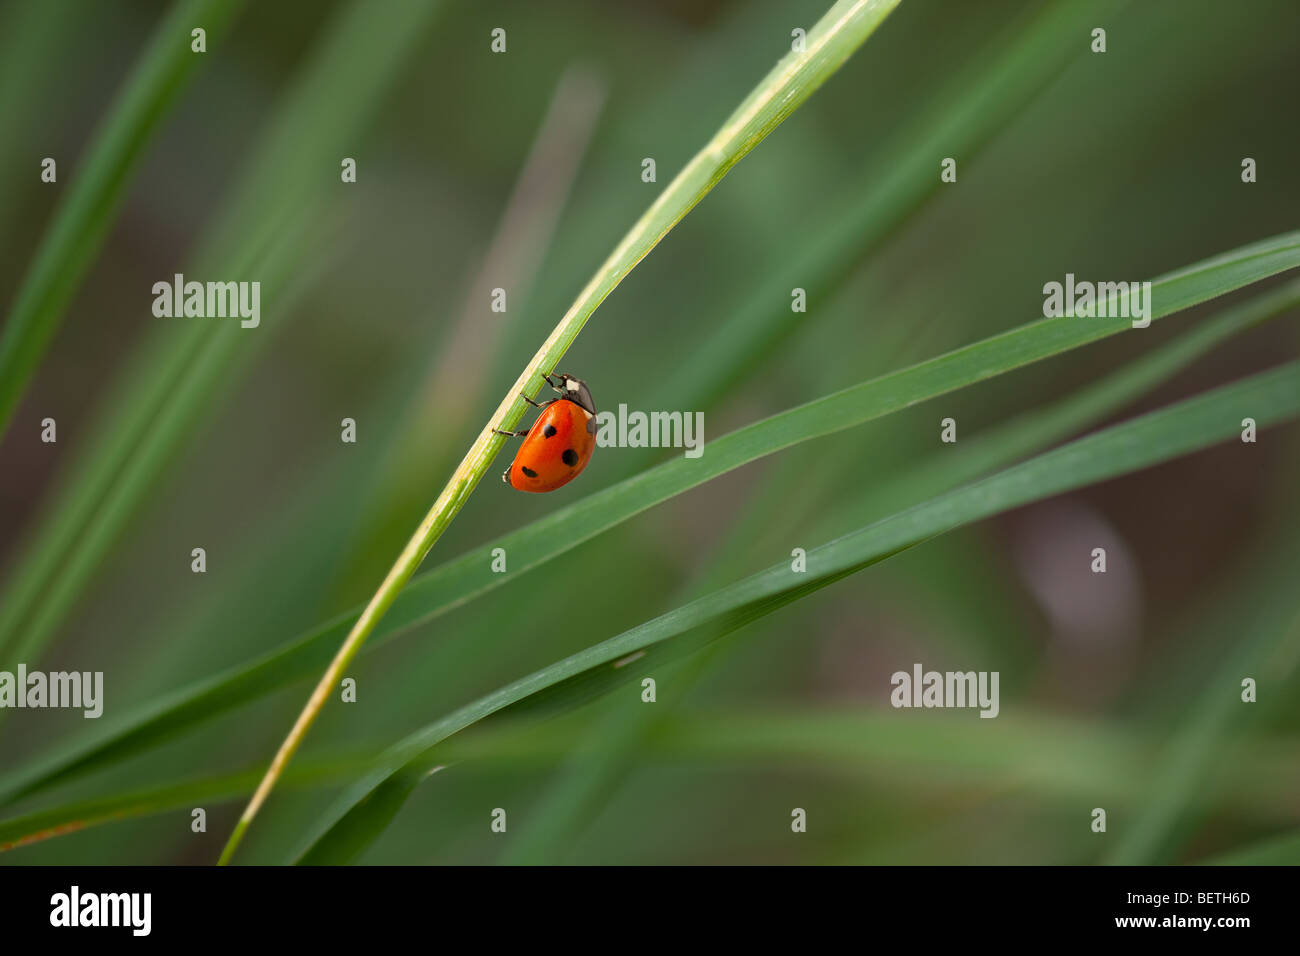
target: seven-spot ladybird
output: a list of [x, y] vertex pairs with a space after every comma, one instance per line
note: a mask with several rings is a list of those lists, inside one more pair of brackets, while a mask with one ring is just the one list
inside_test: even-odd
[[560, 397], [540, 404], [524, 395], [525, 400], [543, 411], [529, 430], [512, 432], [493, 429], [500, 434], [525, 438], [509, 469], [503, 475], [503, 481], [520, 491], [540, 493], [554, 490], [566, 484], [582, 472], [590, 460], [595, 449], [597, 428], [596, 411], [590, 391], [585, 383], [566, 374], [559, 374], [559, 386], [548, 375], [544, 376], [548, 384], [560, 393]]

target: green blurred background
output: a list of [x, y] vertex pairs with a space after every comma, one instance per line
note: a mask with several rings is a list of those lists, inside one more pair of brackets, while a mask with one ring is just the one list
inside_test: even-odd
[[[367, 599], [504, 391], [627, 228], [826, 4], [822, 0], [442, 3], [400, 50], [368, 47], [364, 27], [407, 2], [249, 4], [218, 39], [149, 147], [113, 226], [0, 447], [0, 575], [13, 576], [75, 459], [94, 443], [104, 402], [173, 331], [150, 313], [152, 283], [172, 277], [262, 281], [262, 328], [235, 333], [230, 360], [34, 667], [105, 671], [106, 716], [248, 659]], [[364, 863], [869, 863], [1192, 862], [1284, 847], [1300, 819], [1296, 574], [1300, 429], [1293, 424], [932, 540], [771, 615], [656, 676], [660, 699], [650, 720], [635, 685], [556, 720], [503, 722], [464, 736], [462, 757], [420, 787]], [[1140, 280], [1296, 226], [1300, 8], [1291, 0], [1155, 0], [1099, 10], [1109, 50], [1092, 55], [1086, 28], [1029, 97], [972, 144], [955, 128], [998, 108], [960, 95], [1017, 68], [1009, 49], [1033, 32], [1038, 3], [905, 0], [878, 33], [669, 235], [604, 304], [561, 365], [589, 382], [599, 407], [703, 409], [707, 437], [1041, 316], [1043, 283], [1064, 277]], [[676, 498], [357, 661], [358, 703], [328, 705], [300, 756], [307, 767], [368, 754], [497, 686], [912, 501], [871, 495], [938, 452], [939, 419], [954, 416], [961, 441], [1094, 382], [1223, 307], [1220, 302], [761, 461]], [[0, 295], [8, 307], [82, 154], [167, 7], [164, 3], [10, 2], [0, 14], [4, 145], [0, 152]], [[168, 780], [263, 766], [310, 692], [303, 682], [138, 758], [23, 803], [18, 811]], [[191, 833], [188, 807], [90, 829], [0, 854], [0, 863], [212, 863], [243, 803], [207, 800], [207, 833]], [[580, 480], [546, 497], [515, 494], [490, 475], [428, 559], [429, 567], [657, 462], [670, 451], [601, 448]], [[1298, 346], [1293, 315], [1232, 339], [1113, 418], [1124, 418], [1266, 367]], [[278, 267], [202, 275], [190, 263], [258, 163], [301, 187], [283, 205], [257, 199], [231, 235], [271, 235]], [[889, 709], [889, 674], [920, 661], [928, 668], [1001, 672], [1001, 717]], [[338, 788], [331, 783], [278, 790], [243, 847], [247, 862], [280, 862], [296, 851]], [[21, 711], [0, 720], [0, 774], [88, 732], [80, 713]], [[1275, 648], [1259, 704], [1214, 721], [1208, 701], [1238, 694], [1237, 651], [1254, 640]], [[853, 226], [854, 209], [910, 176], [929, 190], [877, 233]], [[330, 42], [343, 51], [314, 112], [295, 111], [300, 80]], [[764, 307], [783, 332], [760, 345], [718, 330]], [[391, 71], [370, 102], [349, 105], [348, 91]], [[958, 183], [938, 184], [940, 159], [958, 158]], [[807, 315], [789, 314], [791, 287], [808, 288]], [[38, 182], [43, 156], [58, 158], [59, 184]], [[1087, 554], [1102, 545], [1110, 571], [1090, 575]], [[58, 419], [58, 444], [38, 441], [44, 417]], [[790, 833], [791, 808], [808, 810], [808, 833]], [[343, 156], [357, 159], [357, 183], [338, 181]], [[343, 417], [358, 421], [356, 445], [338, 441]], [[495, 807], [509, 812], [508, 834], [488, 830]], [[193, 547], [207, 549], [207, 574], [190, 573]], [[1106, 836], [1088, 828], [1097, 806], [1110, 813]], [[507, 29], [507, 53], [489, 51], [492, 28]], [[1258, 161], [1258, 183], [1240, 182], [1245, 156]], [[656, 159], [658, 184], [641, 182], [642, 158]], [[506, 314], [489, 310], [495, 286], [508, 290]]]

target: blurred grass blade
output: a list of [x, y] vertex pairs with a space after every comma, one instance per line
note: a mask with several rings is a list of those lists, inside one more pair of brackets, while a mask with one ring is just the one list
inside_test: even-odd
[[[1231, 309], [1103, 379], [1046, 408], [1036, 409], [932, 457], [873, 488], [847, 508], [838, 508], [821, 524], [825, 531], [810, 535], [814, 541], [843, 527], [855, 527], [898, 508], [948, 490], [1040, 450], [1115, 411], [1200, 358], [1228, 338], [1300, 304], [1300, 280], [1295, 280]], [[512, 864], [538, 864], [559, 859], [596, 807], [611, 798], [618, 781], [630, 769], [629, 752], [672, 712], [666, 709], [636, 707], [602, 721], [588, 736], [589, 746], [576, 757], [533, 812], [529, 830], [512, 841], [502, 862]], [[757, 536], [772, 527], [774, 510], [789, 504], [794, 494], [821, 499], [817, 484], [810, 485], [807, 468], [789, 468], [746, 505], [746, 518], [737, 521], [738, 530], [708, 564], [712, 567], [701, 590], [720, 586], [731, 566], [758, 546]], [[711, 658], [704, 651], [674, 673], [670, 692], [677, 699], [698, 683]], [[800, 527], [797, 515], [781, 527]], [[661, 684], [660, 699], [669, 691]]]
[[998, 474], [851, 533], [807, 552], [807, 572], [796, 575], [785, 561], [540, 670], [475, 701], [404, 739], [387, 752], [391, 773], [373, 773], [348, 790], [328, 816], [325, 829], [299, 862], [314, 864], [344, 863], [356, 858], [386, 827], [413, 790], [441, 760], [436, 749], [444, 739], [491, 715], [508, 711], [518, 714], [562, 709], [592, 698], [643, 674], [644, 662], [658, 664], [691, 651], [891, 555], [959, 527], [1022, 505], [1164, 462], [1237, 435], [1242, 417], [1253, 417], [1262, 428], [1300, 415], [1300, 362], [1293, 362], [1075, 441]]
[[[1011, 714], [1004, 712], [994, 721], [970, 720], [970, 714], [935, 713], [925, 722], [912, 721], [887, 707], [723, 712], [693, 708], [665, 714], [646, 742], [649, 756], [667, 755], [674, 760], [693, 759], [708, 764], [815, 759], [882, 778], [924, 781], [937, 789], [983, 787], [998, 790], [1028, 790], [1037, 795], [1068, 800], [1099, 795], [1128, 803], [1139, 800], [1148, 774], [1149, 739], [1142, 728], [1033, 710]], [[1236, 736], [1224, 761], [1225, 776], [1233, 777], [1224, 795], [1244, 819], [1266, 815], [1284, 819], [1290, 817], [1298, 780], [1292, 773], [1276, 791], [1255, 787], [1253, 773], [1267, 773], [1295, 746], [1294, 736], [1262, 744], [1245, 736]], [[472, 750], [449, 743], [448, 750], [457, 760], [474, 755]], [[1191, 799], [1200, 804], [1203, 795], [1191, 794]]]
[[1300, 279], [1294, 280], [1231, 307], [1167, 344], [1110, 375], [1063, 398], [1051, 407], [1031, 409], [1007, 422], [963, 440], [959, 446], [936, 455], [894, 477], [886, 477], [878, 486], [867, 489], [862, 499], [846, 511], [842, 510], [824, 524], [824, 529], [856, 525], [916, 501], [918, 497], [935, 494], [978, 477], [1058, 441], [1120, 409], [1183, 370], [1233, 336], [1300, 306]]
[[[651, 730], [639, 739], [640, 756], [648, 760], [756, 767], [817, 758], [832, 772], [884, 774], [942, 792], [977, 786], [1014, 786], [1051, 799], [1097, 796], [1130, 802], [1142, 796], [1151, 742], [1140, 730], [1039, 713], [1003, 715], [991, 725], [939, 713], [931, 722], [911, 722], [876, 708], [840, 707], [770, 711], [664, 711]], [[57, 805], [0, 821], [0, 853], [108, 823], [234, 801], [251, 793], [260, 777], [260, 767], [241, 771], [169, 781]], [[571, 754], [575, 735], [589, 728], [588, 714], [578, 712], [565, 719], [540, 722], [500, 720], [475, 732], [452, 737], [439, 748], [446, 763], [493, 761], [511, 768], [551, 768]], [[1230, 782], [1223, 796], [1229, 809], [1250, 820], [1264, 815], [1287, 819], [1299, 780], [1288, 778], [1280, 788], [1262, 791], [1251, 782], [1284, 759], [1293, 743], [1285, 739], [1262, 746], [1244, 738], [1232, 738], [1222, 766]], [[380, 756], [373, 753], [303, 757], [285, 776], [286, 786], [315, 789], [352, 779], [375, 766]], [[536, 828], [536, 819], [514, 839], [527, 842]], [[558, 857], [542, 853], [538, 862], [553, 861]]]
[[[207, 30], [209, 44], [219, 39], [242, 6], [244, 0], [190, 0], [175, 6], [158, 28], [78, 168], [63, 159], [62, 174], [68, 190], [18, 292], [0, 338], [0, 439], [4, 436], [18, 402], [57, 329], [66, 308], [104, 240], [150, 140], [194, 74], [215, 52], [205, 55], [192, 53], [190, 30], [199, 23]], [[36, 179], [36, 166], [22, 173]]]
[[[386, 639], [471, 600], [668, 499], [738, 467], [795, 444], [859, 424], [1129, 328], [1124, 322], [1060, 318], [1035, 322], [787, 411], [710, 442], [702, 458], [673, 460], [581, 500], [413, 579], [377, 630], [377, 639]], [[81, 742], [16, 774], [7, 775], [0, 784], [0, 803], [5, 803], [137, 753], [239, 705], [285, 687], [324, 666], [358, 617], [360, 608], [339, 615], [286, 646], [249, 663], [150, 702], [89, 742]], [[1165, 315], [1165, 300], [1193, 305], [1300, 264], [1300, 233], [1290, 233], [1198, 264], [1153, 282], [1154, 317]], [[1267, 312], [1293, 301], [1294, 283], [1260, 297]], [[510, 575], [490, 573], [490, 554], [494, 547], [505, 547], [512, 558]], [[1067, 413], [1071, 422], [1087, 420], [1091, 401], [1085, 395], [1081, 409]], [[998, 459], [995, 453], [970, 469], [972, 475]], [[1246, 304], [1247, 319], [1256, 319], [1255, 305]], [[1054, 435], [1058, 426], [1048, 422], [1046, 432]], [[1131, 386], [1121, 386], [1120, 398]]]
[[[13, 142], [35, 141], [46, 111], [40, 99], [30, 94], [48, 63], [61, 55], [68, 56], [67, 36], [74, 30], [85, 28], [84, 12], [71, 0], [48, 0], [42, 3], [11, 3], [0, 9], [0, 116], [5, 118], [5, 135]], [[32, 184], [32, 153], [9, 149], [0, 159], [0, 242], [9, 242], [11, 235], [11, 224], [21, 202], [20, 197]]]
[[[1178, 826], [1199, 801], [1209, 798], [1223, 769], [1224, 741], [1233, 725], [1258, 717], [1253, 706], [1243, 707], [1240, 697], [1242, 676], [1267, 674], [1270, 687], [1285, 689], [1300, 657], [1300, 614], [1293, 599], [1280, 603], [1277, 582], [1267, 581], [1273, 586], [1268, 600], [1250, 605], [1247, 619], [1234, 622], [1234, 645], [1212, 679], [1188, 708], [1153, 771], [1153, 784], [1144, 795], [1132, 827], [1124, 832], [1104, 862], [1116, 865], [1147, 865], [1177, 862], [1168, 858]], [[1293, 590], [1295, 564], [1293, 558], [1286, 566], [1284, 595]]]
[[[591, 718], [571, 748], [572, 754], [553, 782], [549, 781], [530, 813], [529, 826], [521, 833], [516, 833], [497, 861], [502, 865], [542, 865], [562, 862], [591, 820], [617, 799], [619, 785], [633, 770], [642, 768], [641, 757], [654, 739], [663, 739], [672, 717], [680, 717], [681, 704], [706, 676], [719, 672], [730, 659], [728, 646], [721, 643], [706, 647], [669, 670], [657, 672], [656, 707], [610, 705]], [[709, 577], [722, 572], [715, 563]], [[556, 721], [545, 721], [540, 726], [552, 726]], [[818, 750], [815, 743], [807, 753]]]
[[455, 518], [506, 440], [497, 429], [512, 430], [529, 406], [523, 395], [535, 395], [599, 305], [658, 243], [732, 168], [829, 78], [880, 25], [900, 0], [838, 0], [807, 34], [805, 50], [786, 54], [707, 143], [672, 181], [617, 246], [514, 383], [457, 468], [343, 642], [269, 766], [267, 774], [236, 825], [218, 863], [226, 863], [326, 701], [329, 692], [451, 521]]
[[[243, 771], [164, 784], [80, 800], [0, 821], [0, 853], [44, 840], [112, 822], [233, 800], [251, 792], [260, 776], [260, 768], [250, 768]], [[375, 762], [372, 757], [331, 757], [303, 761], [285, 780], [288, 786], [321, 787], [354, 777]]]
[[[511, 301], [529, 306], [531, 292], [587, 150], [607, 93], [605, 77], [589, 67], [571, 64], [561, 76], [480, 264], [466, 285], [459, 314], [447, 329], [431, 315], [428, 325], [440, 333], [417, 346], [418, 374], [395, 375], [392, 388], [397, 420], [387, 423], [381, 447], [391, 450], [356, 507], [351, 543], [345, 550], [347, 561], [338, 576], [340, 581], [368, 580], [376, 554], [382, 558], [400, 547], [413, 514], [427, 505], [428, 476], [452, 470], [467, 424], [476, 420], [478, 408], [491, 401], [490, 367], [505, 358], [504, 347], [515, 328], [508, 321], [483, 322], [487, 290], [498, 287], [510, 290]], [[450, 381], [462, 383], [461, 388], [447, 389]]]
[[1201, 862], [1203, 865], [1220, 866], [1293, 866], [1300, 865], [1300, 830], [1232, 850]]
[[1123, 5], [1115, 2], [1095, 3], [1072, 0], [1037, 5], [988, 49], [981, 49], [903, 128], [883, 143], [848, 196], [791, 249], [791, 261], [765, 278], [760, 275], [750, 295], [715, 328], [680, 357], [647, 407], [708, 408], [819, 311], [793, 313], [788, 305], [791, 288], [805, 288], [809, 301], [824, 300], [869, 256], [903, 226], [943, 187], [934, 171], [935, 157], [960, 156], [967, 165], [1077, 56], [1088, 54], [1077, 38], [1099, 18]]
[[[162, 324], [122, 370], [105, 410], [85, 432], [93, 437], [58, 494], [49, 502], [45, 521], [14, 563], [0, 602], [0, 664], [33, 661], [67, 615], [117, 536], [185, 442], [192, 439], [203, 416], [211, 413], [242, 367], [271, 337], [280, 313], [274, 305], [263, 310], [262, 327], [253, 331], [201, 323]], [[438, 4], [427, 2], [375, 5], [358, 0], [338, 9], [273, 112], [265, 134], [237, 187], [183, 272], [211, 276], [257, 276], [266, 302], [278, 303], [283, 289], [293, 285], [301, 246], [292, 240], [315, 222], [331, 179], [319, 171], [336, 165], [356, 133], [373, 116], [377, 103], [415, 52]]]

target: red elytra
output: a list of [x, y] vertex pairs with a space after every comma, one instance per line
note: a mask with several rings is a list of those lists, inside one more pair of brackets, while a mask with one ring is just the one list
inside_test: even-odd
[[[585, 383], [566, 374], [560, 374], [558, 386], [546, 375], [547, 383], [560, 393], [560, 397], [537, 406], [543, 410], [528, 432], [506, 432], [496, 429], [497, 433], [525, 437], [510, 467], [503, 475], [503, 480], [517, 490], [535, 493], [548, 492], [562, 487], [581, 473], [589, 462], [596, 446], [596, 410], [589, 390]], [[538, 404], [524, 396], [531, 404]]]

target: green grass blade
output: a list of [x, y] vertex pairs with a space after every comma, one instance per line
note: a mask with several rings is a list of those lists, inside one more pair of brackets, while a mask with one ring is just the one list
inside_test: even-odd
[[673, 180], [617, 246], [512, 385], [349, 632], [269, 766], [267, 775], [244, 811], [218, 862], [226, 863], [326, 701], [329, 692], [478, 484], [505, 441], [500, 430], [512, 430], [529, 407], [525, 395], [535, 395], [599, 305], [686, 214], [746, 155], [830, 77], [882, 23], [900, 0], [838, 0], [807, 34], [805, 50], [789, 52], [754, 89], [706, 145]]
[[[73, 607], [117, 537], [167, 467], [254, 353], [269, 341], [280, 313], [268, 306], [258, 330], [219, 328], [208, 324], [162, 325], [125, 368], [97, 423], [86, 431], [94, 437], [59, 494], [52, 499], [46, 520], [15, 563], [0, 600], [0, 663], [34, 659]], [[237, 187], [184, 272], [212, 276], [258, 276], [267, 302], [282, 302], [283, 290], [294, 285], [303, 237], [318, 223], [331, 180], [319, 171], [334, 165], [410, 59], [439, 5], [431, 2], [383, 5], [356, 2], [337, 9], [321, 38], [277, 104], [266, 132]]]
[[[1107, 321], [1061, 318], [1032, 323], [759, 422], [709, 443], [702, 459], [676, 459], [588, 497], [413, 579], [376, 632], [376, 641], [385, 640], [471, 600], [673, 496], [766, 455], [814, 437], [860, 424], [944, 393], [1125, 329], [1122, 323], [1100, 333], [1092, 323]], [[151, 702], [88, 742], [81, 742], [7, 778], [0, 787], [0, 803], [7, 803], [144, 750], [237, 706], [287, 686], [325, 666], [359, 614], [359, 608], [335, 617], [297, 640], [254, 661]], [[1253, 244], [1153, 282], [1157, 314], [1165, 297], [1184, 302], [1210, 299], [1300, 263], [1300, 235], [1295, 233]], [[1290, 283], [1216, 322], [1214, 330], [1248, 324], [1292, 302], [1296, 284]], [[1066, 409], [1065, 421], [1035, 425], [1034, 440], [1064, 434], [1060, 428], [1085, 421], [1106, 404], [1083, 394], [1075, 410]], [[970, 477], [999, 462], [999, 453], [1035, 447], [1024, 436], [1012, 436], [1009, 449], [986, 451], [973, 444]], [[490, 573], [490, 553], [501, 546], [512, 556], [510, 575]], [[1219, 339], [1209, 324], [1192, 333], [1204, 347]], [[1111, 400], [1128, 395], [1133, 385], [1120, 384]], [[1172, 355], [1184, 354], [1176, 343]]]
[[[819, 523], [807, 539], [818, 540], [841, 528], [854, 527], [1013, 463], [1018, 457], [1040, 451], [1110, 413], [1167, 379], [1232, 336], [1300, 304], [1300, 281], [1293, 281], [1228, 310], [1111, 375], [1046, 408], [1038, 408], [926, 459], [919, 465], [889, 477]], [[514, 865], [552, 862], [562, 859], [598, 806], [612, 800], [620, 779], [633, 769], [632, 754], [672, 711], [637, 706], [603, 718], [584, 738], [587, 742], [532, 811], [527, 831], [514, 837], [500, 862]], [[728, 568], [775, 538], [802, 526], [806, 516], [790, 506], [792, 501], [833, 497], [836, 492], [827, 487], [827, 471], [841, 471], [823, 461], [821, 470], [811, 475], [806, 468], [783, 465], [758, 495], [746, 503], [745, 513], [725, 547], [708, 562], [712, 569], [700, 590], [711, 589], [725, 582]], [[660, 681], [661, 701], [669, 685], [677, 698], [698, 682], [711, 655], [703, 651], [674, 671], [670, 684]], [[856, 450], [841, 453], [845, 466], [856, 468], [861, 456]]]
[[[560, 78], [483, 257], [465, 288], [459, 314], [451, 324], [430, 317], [429, 326], [439, 332], [415, 346], [417, 360], [408, 376], [395, 375], [391, 388], [397, 410], [386, 424], [382, 447], [393, 449], [361, 497], [352, 519], [355, 526], [337, 580], [366, 580], [375, 573], [372, 563], [399, 548], [410, 522], [408, 515], [427, 505], [428, 478], [454, 469], [465, 426], [496, 393], [489, 369], [506, 361], [510, 342], [521, 330], [513, 324], [484, 327], [479, 313], [481, 290], [496, 287], [510, 289], [514, 301], [528, 303], [565, 206], [605, 101], [607, 79], [587, 66], [568, 66]], [[463, 388], [447, 389], [449, 381], [463, 382]]]
[[[837, 528], [854, 527], [910, 503], [941, 493], [1040, 450], [1111, 413], [1184, 368], [1228, 338], [1300, 304], [1300, 281], [1293, 281], [1227, 311], [1102, 380], [1046, 408], [1037, 409], [906, 470], [821, 523], [827, 531], [808, 536], [814, 541]], [[578, 756], [560, 781], [551, 787], [534, 813], [528, 831], [513, 840], [502, 863], [535, 864], [558, 859], [601, 800], [608, 800], [619, 779], [630, 769], [629, 753], [670, 711], [637, 707], [605, 719], [590, 735], [590, 749]], [[746, 507], [745, 516], [726, 548], [712, 559], [707, 588], [719, 587], [728, 568], [758, 545], [758, 538], [773, 525], [773, 514], [797, 494], [820, 499], [817, 483], [810, 486], [806, 468], [784, 468]], [[673, 674], [672, 693], [678, 697], [699, 682], [709, 656], [702, 652]], [[787, 516], [778, 529], [798, 526], [799, 516]]]
[[242, 0], [192, 0], [175, 6], [158, 28], [98, 133], [81, 168], [63, 162], [63, 175], [70, 186], [17, 294], [0, 339], [0, 438], [4, 435], [22, 393], [39, 364], [72, 297], [93, 260], [106, 235], [149, 142], [192, 77], [212, 54], [192, 53], [190, 30], [199, 23], [207, 30], [209, 44], [218, 40], [243, 5]]
[[989, 48], [977, 52], [966, 66], [934, 96], [932, 104], [882, 145], [849, 196], [852, 200], [831, 212], [832, 220], [817, 225], [792, 253], [790, 265], [757, 282], [751, 294], [702, 341], [693, 345], [669, 374], [650, 407], [708, 408], [818, 311], [791, 313], [789, 306], [790, 289], [804, 287], [810, 301], [824, 301], [875, 250], [881, 247], [943, 188], [934, 170], [937, 156], [960, 156], [967, 165], [1078, 55], [1082, 55], [1078, 37], [1098, 17], [1122, 4], [1046, 3], [1019, 22]]
[[888, 477], [847, 511], [822, 524], [822, 528], [854, 526], [916, 501], [920, 497], [940, 493], [1063, 439], [1119, 409], [1181, 371], [1231, 337], [1300, 306], [1300, 280], [1293, 280], [1228, 309], [1169, 343], [1103, 379], [1064, 398], [1051, 407], [1028, 411], [1001, 425], [981, 433], [895, 477]]
[[412, 791], [439, 762], [438, 743], [458, 732], [498, 712], [527, 713], [571, 706], [642, 675], [642, 661], [657, 663], [693, 650], [889, 556], [958, 527], [1028, 503], [1145, 468], [1209, 446], [1239, 433], [1242, 417], [1253, 417], [1261, 428], [1293, 418], [1300, 412], [1300, 362], [1294, 362], [1086, 437], [993, 476], [866, 527], [807, 552], [807, 573], [795, 575], [786, 561], [538, 671], [477, 700], [404, 739], [387, 752], [392, 772], [371, 774], [345, 794], [301, 862], [319, 864], [351, 861], [381, 833]]
[[[579, 740], [572, 747], [574, 753], [554, 782], [549, 782], [532, 810], [527, 830], [516, 834], [497, 861], [502, 865], [541, 865], [560, 862], [586, 824], [615, 800], [622, 780], [640, 764], [637, 759], [655, 739], [661, 739], [667, 734], [672, 716], [680, 717], [679, 709], [687, 696], [707, 675], [721, 670], [728, 658], [726, 644], [715, 644], [656, 676], [658, 687], [655, 707], [610, 705], [587, 724]], [[722, 572], [715, 563], [711, 577]]]
[[[764, 766], [814, 758], [835, 772], [881, 774], [931, 790], [1007, 785], [1006, 781], [1048, 798], [1069, 799], [1085, 795], [1132, 803], [1142, 796], [1151, 742], [1142, 731], [1122, 725], [1097, 725], [1049, 714], [1003, 715], [992, 725], [939, 715], [927, 722], [900, 721], [888, 712], [850, 707], [755, 712], [696, 710], [666, 712], [639, 741], [639, 756], [654, 761], [692, 761], [707, 765]], [[71, 801], [0, 821], [0, 852], [117, 821], [234, 801], [250, 794], [260, 778], [260, 767], [240, 771], [176, 780]], [[447, 763], [494, 761], [510, 767], [552, 767], [570, 755], [574, 736], [591, 722], [579, 712], [567, 720], [538, 722], [501, 720], [493, 727], [448, 739], [441, 754]], [[1290, 740], [1271, 741], [1266, 748], [1244, 737], [1232, 738], [1222, 767], [1231, 784], [1222, 796], [1230, 810], [1246, 818], [1263, 814], [1286, 817], [1299, 781], [1292, 775], [1263, 790], [1254, 783], [1290, 751]], [[284, 776], [289, 787], [320, 788], [353, 779], [376, 766], [379, 755], [359, 753], [305, 757]], [[531, 862], [555, 861], [555, 851], [537, 854]], [[528, 842], [528, 833], [514, 838]]]
[[1294, 832], [1262, 841], [1201, 861], [1202, 865], [1221, 866], [1293, 866], [1300, 865], [1300, 830]]
[[[5, 117], [6, 135], [13, 141], [28, 141], [37, 135], [38, 124], [45, 111], [40, 98], [31, 95], [31, 91], [49, 62], [61, 55], [68, 55], [67, 37], [71, 31], [86, 26], [80, 9], [70, 0], [50, 0], [37, 4], [9, 4], [0, 11], [0, 116]], [[0, 160], [0, 241], [10, 241], [12, 221], [20, 202], [20, 195], [32, 183], [29, 153], [12, 150]]]
[[1285, 688], [1300, 656], [1300, 616], [1293, 600], [1287, 603], [1268, 602], [1249, 609], [1252, 620], [1236, 621], [1235, 647], [1189, 709], [1154, 768], [1152, 785], [1144, 796], [1141, 811], [1120, 837], [1105, 862], [1116, 865], [1147, 865], [1176, 862], [1168, 859], [1177, 827], [1197, 801], [1214, 790], [1224, 755], [1224, 740], [1234, 726], [1255, 717], [1254, 706], [1244, 707], [1240, 699], [1241, 676], [1268, 674], [1269, 685], [1280, 690]]
[[[250, 768], [243, 771], [178, 781], [75, 801], [0, 821], [0, 853], [102, 824], [236, 799], [251, 792], [260, 776], [260, 768]], [[324, 786], [356, 776], [375, 761], [372, 757], [322, 758], [302, 762], [285, 781], [290, 786]]]
[[[813, 758], [889, 776], [906, 775], [914, 781], [963, 787], [1026, 788], [1038, 794], [1068, 799], [1103, 796], [1130, 804], [1140, 800], [1149, 771], [1147, 731], [1130, 725], [1068, 718], [1046, 712], [1003, 713], [994, 721], [970, 720], [970, 714], [931, 715], [935, 723], [905, 720], [887, 708], [868, 710], [828, 708], [806, 711], [716, 713], [693, 710], [665, 715], [662, 726], [648, 738], [650, 752], [706, 762]], [[1294, 737], [1261, 743], [1244, 735], [1230, 738], [1233, 748], [1224, 761], [1225, 771], [1237, 777], [1224, 795], [1244, 819], [1261, 812], [1286, 818], [1296, 792], [1297, 776], [1291, 773], [1275, 787], [1258, 787], [1250, 769], [1264, 773], [1293, 748]], [[457, 747], [452, 754], [471, 756]]]

